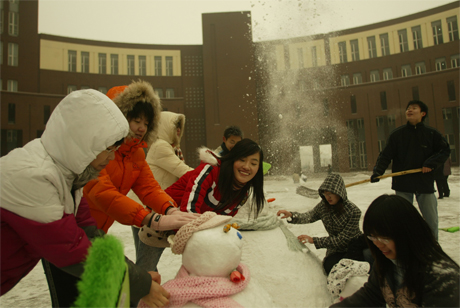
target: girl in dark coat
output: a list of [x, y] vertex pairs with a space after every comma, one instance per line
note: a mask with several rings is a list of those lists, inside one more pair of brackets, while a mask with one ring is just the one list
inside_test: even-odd
[[363, 229], [375, 261], [368, 281], [357, 293], [330, 307], [394, 307], [459, 307], [459, 267], [442, 249], [434, 237], [428, 225], [414, 206], [402, 197], [394, 195], [382, 195], [373, 201], [366, 212], [364, 219]]

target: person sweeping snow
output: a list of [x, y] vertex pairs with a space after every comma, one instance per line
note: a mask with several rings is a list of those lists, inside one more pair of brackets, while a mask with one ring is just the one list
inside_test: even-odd
[[327, 275], [328, 275], [334, 265], [344, 258], [347, 252], [349, 244], [354, 240], [359, 241], [359, 238], [362, 233], [359, 228], [359, 222], [361, 215], [361, 210], [347, 198], [347, 193], [343, 179], [339, 174], [332, 173], [328, 175], [317, 191], [323, 200], [310, 211], [304, 213], [292, 212], [285, 210], [279, 210], [276, 214], [285, 220], [287, 217], [289, 223], [298, 224], [303, 224], [312, 223], [319, 220], [323, 222], [325, 228], [329, 235], [328, 237], [311, 237], [308, 235], [301, 235], [297, 237], [300, 242], [314, 244], [317, 249], [322, 248], [327, 248], [326, 256], [323, 261], [323, 267]]

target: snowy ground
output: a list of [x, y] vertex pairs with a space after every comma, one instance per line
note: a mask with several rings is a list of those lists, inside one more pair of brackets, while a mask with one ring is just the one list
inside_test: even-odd
[[[243, 247], [243, 261], [250, 263], [259, 260], [263, 261], [263, 256], [259, 253], [267, 251], [255, 246], [259, 242], [270, 243], [271, 248], [277, 250], [277, 254], [269, 261], [286, 268], [286, 277], [278, 277], [276, 281], [265, 281], [269, 277], [256, 272], [254, 276], [258, 275], [257, 280], [264, 286], [274, 286], [285, 287], [291, 285], [293, 290], [297, 288], [305, 290], [304, 294], [293, 293], [283, 297], [272, 290], [268, 290], [272, 297], [283, 301], [276, 304], [281, 307], [325, 307], [330, 300], [324, 293], [305, 289], [303, 277], [293, 277], [288, 269], [302, 267], [298, 264], [289, 264], [293, 260], [277, 259], [287, 247], [283, 237], [275, 237], [273, 231], [258, 231], [259, 241], [254, 241], [254, 234], [246, 235], [248, 244]], [[288, 177], [274, 177], [266, 176], [265, 181], [266, 198], [277, 198], [267, 209], [268, 213], [273, 213], [280, 209], [304, 212], [314, 207], [320, 199], [307, 198], [296, 194], [296, 187], [301, 184], [313, 189], [317, 189], [324, 179], [326, 174], [317, 174], [308, 179], [306, 183], [294, 184], [292, 179]], [[0, 298], [0, 307], [51, 307], [46, 279], [40, 262], [31, 273], [27, 276], [13, 289], [8, 293]], [[460, 226], [460, 168], [455, 167], [449, 181], [451, 196], [438, 201], [439, 223], [440, 228], [456, 226]], [[348, 198], [357, 205], [364, 214], [369, 204], [378, 196], [385, 193], [391, 194], [391, 179], [384, 179], [377, 183], [367, 183], [348, 188]], [[442, 247], [456, 262], [460, 264], [460, 232], [452, 233], [440, 231], [439, 236], [439, 241]], [[167, 248], [160, 261], [159, 270], [164, 282], [174, 277], [181, 263], [181, 257], [172, 254]], [[313, 245], [308, 245], [311, 251], [309, 259], [305, 258], [306, 268], [310, 268], [308, 281], [326, 281], [320, 269], [320, 262], [311, 262], [311, 258], [321, 261], [325, 254], [325, 249], [316, 250]], [[108, 232], [117, 236], [124, 242], [126, 255], [133, 260], [135, 259], [131, 228], [115, 223]], [[321, 222], [311, 224], [301, 225], [289, 225], [289, 229], [296, 235], [305, 234], [312, 236], [328, 236]], [[369, 178], [370, 173], [366, 172], [341, 174], [344, 178], [346, 184]], [[272, 269], [267, 268], [267, 273]]]

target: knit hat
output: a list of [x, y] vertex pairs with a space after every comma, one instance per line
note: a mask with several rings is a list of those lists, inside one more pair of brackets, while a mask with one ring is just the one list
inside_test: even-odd
[[117, 86], [110, 89], [109, 90], [106, 94], [106, 96], [113, 100], [116, 97], [125, 90], [128, 86], [124, 85], [122, 86]]
[[195, 232], [216, 227], [227, 222], [233, 218], [230, 216], [218, 215], [214, 212], [205, 212], [196, 219], [185, 225], [181, 227], [172, 240], [170, 240], [171, 245], [171, 249], [174, 254], [182, 254], [188, 241], [193, 234]]

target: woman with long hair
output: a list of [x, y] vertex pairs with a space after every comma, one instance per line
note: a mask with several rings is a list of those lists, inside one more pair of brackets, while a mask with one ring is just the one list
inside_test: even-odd
[[371, 252], [375, 260], [371, 274], [367, 283], [353, 295], [334, 305], [331, 307], [375, 307], [379, 306], [398, 307], [420, 306], [433, 307], [459, 307], [459, 266], [444, 252], [432, 233], [430, 228], [414, 206], [402, 197], [394, 195], [382, 195], [373, 201], [365, 214], [363, 228]]
[[176, 202], [184, 212], [201, 213], [212, 210], [218, 214], [234, 216], [251, 195], [251, 209], [255, 218], [262, 211], [265, 201], [263, 189], [263, 151], [257, 143], [249, 139], [244, 139], [235, 145], [229, 153], [222, 157], [218, 157], [211, 150], [204, 148], [200, 148], [200, 158], [202, 162], [195, 170], [187, 172], [174, 184], [165, 190]]

